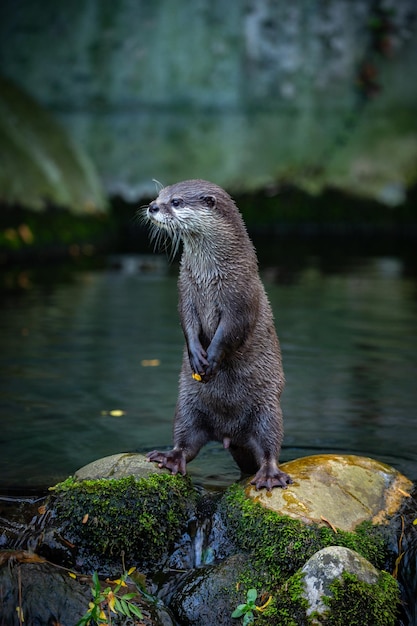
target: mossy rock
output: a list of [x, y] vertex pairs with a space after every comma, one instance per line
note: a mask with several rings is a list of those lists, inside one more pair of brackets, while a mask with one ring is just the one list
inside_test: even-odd
[[155, 474], [160, 474], [169, 475], [168, 469], [160, 469], [153, 463], [149, 463], [146, 459], [144, 455], [137, 453], [119, 453], [98, 459], [82, 467], [75, 472], [74, 477], [79, 481], [86, 480], [111, 479], [118, 479], [133, 476], [137, 478], [145, 478]]
[[[330, 546], [343, 546], [357, 553], [366, 559], [378, 570], [385, 568], [392, 558], [389, 536], [386, 525], [373, 525], [370, 520], [358, 524], [353, 531], [336, 530], [325, 524], [305, 521], [280, 514], [264, 507], [262, 503], [248, 497], [243, 485], [234, 485], [228, 489], [221, 502], [221, 513], [231, 539], [235, 542], [236, 549], [246, 555], [250, 564], [245, 571], [238, 573], [236, 583], [240, 584], [241, 594], [240, 603], [245, 601], [245, 594], [248, 589], [255, 588], [261, 597], [271, 594], [272, 600], [266, 609], [257, 616], [257, 623], [262, 624], [297, 626], [310, 623], [306, 612], [307, 607], [303, 592], [301, 569], [309, 558], [324, 548]], [[396, 597], [398, 601], [398, 588]]]
[[399, 597], [399, 587], [397, 581], [389, 573], [379, 571], [368, 561], [353, 551], [339, 546], [332, 546], [319, 551], [305, 564], [302, 570], [304, 577], [304, 596], [310, 604], [306, 614], [311, 617], [313, 624], [333, 626], [345, 624], [348, 620], [350, 626], [367, 624], [371, 623], [375, 626], [394, 626], [398, 615]]
[[71, 477], [52, 488], [54, 495], [53, 509], [56, 519], [66, 539], [75, 545], [84, 570], [101, 567], [105, 563], [114, 561], [120, 564], [122, 558], [130, 559], [126, 566], [133, 564], [143, 567], [155, 567], [165, 559], [176, 540], [181, 536], [192, 513], [196, 495], [190, 480], [181, 476], [173, 476], [145, 462], [143, 455], [117, 455], [106, 459], [104, 465], [107, 469], [104, 476], [97, 471], [94, 478], [83, 479], [79, 477], [94, 475], [93, 465], [76, 472], [79, 476]]
[[[303, 591], [303, 567], [306, 561], [327, 547], [340, 546], [354, 552], [359, 560], [366, 559], [376, 575], [374, 582], [362, 581], [349, 570], [332, 583], [332, 594], [327, 601], [329, 608], [324, 624], [335, 625], [349, 623], [350, 608], [354, 607], [356, 623], [369, 623], [385, 625], [395, 624], [399, 593], [397, 582], [387, 573], [377, 571], [394, 566], [395, 556], [392, 552], [396, 530], [394, 522], [412, 488], [412, 483], [393, 468], [371, 459], [349, 455], [318, 455], [283, 464], [282, 469], [290, 474], [294, 481], [288, 488], [256, 491], [248, 482], [230, 487], [221, 502], [221, 513], [230, 536], [235, 542], [236, 548], [247, 556], [250, 567], [238, 574], [242, 592], [241, 602], [245, 601], [244, 593], [252, 587], [262, 596], [270, 594], [272, 601], [257, 618], [258, 624], [281, 624], [296, 626], [311, 623]], [[378, 605], [383, 608], [379, 621], [375, 621]], [[356, 594], [358, 602], [354, 605], [348, 599]]]
[[309, 523], [313, 522], [348, 531], [354, 530], [358, 524], [367, 521], [377, 524], [387, 523], [393, 515], [397, 512], [412, 489], [412, 482], [395, 469], [374, 459], [352, 455], [340, 455], [325, 454], [305, 457], [284, 464], [280, 467], [293, 478], [293, 483], [285, 489], [275, 489], [269, 493], [265, 490], [258, 491], [248, 483], [246, 490], [246, 495], [266, 508], [299, 520]]
[[221, 503], [221, 514], [231, 538], [239, 549], [252, 554], [252, 562], [256, 568], [264, 571], [265, 581], [273, 583], [293, 574], [317, 551], [330, 545], [341, 545], [356, 551], [367, 559], [377, 568], [382, 568], [388, 556], [387, 537], [384, 527], [372, 525], [368, 520], [356, 527], [354, 532], [333, 529], [329, 526], [315, 523], [308, 524], [304, 522], [265, 508], [259, 503], [248, 498], [243, 487], [239, 485], [234, 485], [228, 489]]

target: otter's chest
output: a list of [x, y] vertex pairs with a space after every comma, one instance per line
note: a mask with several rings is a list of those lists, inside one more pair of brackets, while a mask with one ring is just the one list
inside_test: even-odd
[[195, 271], [191, 272], [184, 267], [180, 273], [179, 282], [180, 310], [182, 315], [190, 316], [195, 315], [203, 330], [209, 335], [213, 334], [217, 328], [224, 308], [226, 304], [227, 296], [225, 299], [226, 286], [222, 277], [212, 272], [207, 271]]

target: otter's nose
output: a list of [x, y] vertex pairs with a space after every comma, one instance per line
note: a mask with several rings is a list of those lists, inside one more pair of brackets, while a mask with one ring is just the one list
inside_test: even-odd
[[148, 211], [150, 214], [154, 214], [158, 212], [159, 211], [159, 207], [157, 203], [154, 200], [153, 202], [149, 204]]

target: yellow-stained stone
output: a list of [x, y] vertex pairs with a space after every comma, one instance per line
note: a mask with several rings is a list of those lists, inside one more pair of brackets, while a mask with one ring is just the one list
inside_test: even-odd
[[269, 492], [264, 489], [258, 491], [248, 483], [246, 490], [246, 495], [277, 513], [305, 521], [325, 524], [351, 532], [359, 523], [368, 520], [376, 524], [385, 523], [399, 508], [404, 499], [412, 490], [412, 482], [395, 469], [374, 459], [352, 455], [336, 455], [326, 454], [301, 458], [281, 465], [281, 469], [290, 475], [294, 482], [285, 489], [275, 488]]

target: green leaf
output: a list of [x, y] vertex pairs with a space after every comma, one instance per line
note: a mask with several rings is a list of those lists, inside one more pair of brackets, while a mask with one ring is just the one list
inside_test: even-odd
[[251, 611], [246, 613], [243, 619], [242, 625], [245, 626], [246, 626], [254, 621], [254, 617], [252, 612]]
[[127, 616], [127, 617], [131, 617], [131, 616], [128, 603], [121, 599], [120, 601], [123, 608], [123, 614]]
[[130, 600], [136, 596], [137, 594], [134, 592], [130, 593], [128, 593], [121, 596], [121, 600], [122, 599], [127, 601]]
[[247, 595], [247, 600], [248, 604], [253, 604], [256, 600], [258, 593], [257, 595], [257, 590], [253, 588], [252, 588], [248, 590]]
[[240, 617], [246, 613], [248, 606], [247, 608], [247, 604], [241, 604], [236, 608], [232, 614], [232, 618], [236, 618]]
[[94, 588], [96, 592], [96, 593], [100, 593], [100, 583], [97, 572], [95, 570], [92, 576], [92, 580], [94, 584]]
[[131, 613], [141, 619], [143, 618], [143, 615], [139, 609], [136, 605], [130, 604], [130, 607]]

